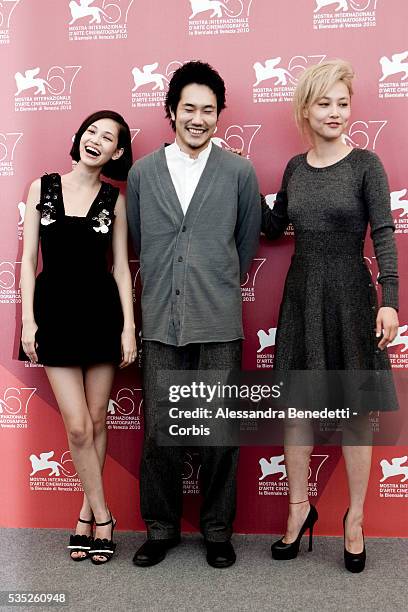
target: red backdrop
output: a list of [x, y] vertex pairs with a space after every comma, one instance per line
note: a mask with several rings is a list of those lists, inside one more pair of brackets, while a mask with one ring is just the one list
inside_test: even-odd
[[[402, 170], [407, 157], [408, 53], [406, 30], [408, 7], [406, 0], [226, 0], [222, 3], [214, 0], [104, 0], [52, 1], [5, 0], [0, 3], [0, 50], [2, 94], [0, 104], [0, 167], [2, 222], [2, 239], [0, 249], [0, 357], [0, 474], [3, 481], [0, 525], [11, 527], [72, 527], [82, 491], [70, 457], [62, 421], [42, 368], [15, 361], [21, 303], [19, 281], [25, 199], [30, 181], [48, 171], [70, 171], [69, 149], [73, 134], [86, 114], [109, 107], [123, 114], [132, 128], [135, 159], [174, 138], [163, 116], [163, 100], [171, 72], [184, 61], [201, 58], [217, 68], [227, 83], [228, 107], [221, 116], [215, 142], [221, 146], [239, 147], [253, 161], [264, 193], [273, 201], [287, 159], [304, 148], [295, 129], [290, 104], [297, 78], [308, 65], [337, 57], [350, 59], [357, 73], [353, 114], [346, 140], [350, 146], [373, 149], [381, 156], [389, 176], [401, 263], [408, 254], [408, 180]], [[117, 374], [108, 412], [109, 444], [105, 475], [108, 499], [123, 529], [143, 529], [138, 502], [138, 473], [143, 425], [139, 368]], [[290, 232], [275, 245], [262, 244], [243, 290], [245, 329], [244, 366], [249, 369], [272, 367], [274, 332], [284, 280], [293, 246]], [[237, 532], [280, 532], [287, 508], [287, 483], [281, 447], [242, 448], [239, 473]], [[366, 531], [369, 535], [408, 536], [407, 510], [408, 494], [408, 448], [392, 447], [375, 448], [367, 505]], [[347, 501], [345, 473], [339, 448], [315, 448], [310, 471], [310, 491], [320, 507], [319, 533], [337, 534]], [[185, 530], [196, 530], [200, 464], [195, 453], [185, 456]], [[400, 334], [390, 350], [394, 368], [408, 369], [408, 300], [405, 267], [400, 264], [401, 287]], [[138, 261], [131, 257], [137, 313], [140, 288]], [[374, 279], [378, 273], [370, 244], [366, 254]]]

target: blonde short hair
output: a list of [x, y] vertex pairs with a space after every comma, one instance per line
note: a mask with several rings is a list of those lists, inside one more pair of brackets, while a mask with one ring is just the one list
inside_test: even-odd
[[314, 102], [325, 95], [338, 81], [342, 81], [348, 88], [351, 97], [353, 93], [352, 86], [352, 81], [354, 77], [354, 72], [351, 64], [343, 60], [333, 60], [311, 66], [305, 70], [299, 79], [294, 95], [293, 103], [294, 107], [295, 120], [300, 132], [304, 135], [307, 130], [308, 123], [303, 114], [304, 110], [309, 108]]

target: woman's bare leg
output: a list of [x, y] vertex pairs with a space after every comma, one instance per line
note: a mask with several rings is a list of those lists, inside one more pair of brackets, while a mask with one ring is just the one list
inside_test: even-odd
[[370, 444], [372, 439], [371, 429], [368, 413], [351, 419], [343, 428], [343, 454], [345, 462], [348, 481], [350, 499], [349, 510], [346, 521], [345, 538], [346, 549], [352, 553], [357, 554], [363, 551], [363, 537], [362, 530], [364, 510], [364, 505], [371, 468], [372, 448]]
[[285, 444], [284, 448], [285, 462], [289, 487], [289, 511], [286, 531], [283, 539], [284, 543], [291, 543], [296, 539], [310, 509], [310, 505], [308, 499], [308, 483], [310, 458], [313, 448], [313, 433], [312, 428], [307, 421], [302, 421], [294, 420], [291, 422], [286, 421], [285, 426]]
[[[114, 378], [115, 368], [112, 364], [99, 364], [87, 368], [84, 373], [84, 384], [86, 400], [93, 425], [93, 437], [102, 472], [105, 460], [107, 441], [107, 434], [106, 423], [107, 409]], [[88, 516], [91, 512], [88, 500], [84, 492], [83, 502], [81, 511], [84, 516]]]
[[[102, 473], [106, 455], [107, 439], [106, 419], [109, 400], [115, 373], [115, 367], [111, 364], [97, 364], [86, 369], [84, 373], [84, 385], [87, 404], [93, 427], [93, 438]], [[81, 512], [84, 516], [90, 514], [91, 510], [89, 502], [85, 492], [84, 494]], [[104, 532], [99, 526], [96, 530], [96, 537], [107, 537], [100, 534]]]
[[[46, 366], [46, 372], [62, 415], [67, 433], [69, 447], [74, 464], [83, 487], [92, 508], [95, 519], [99, 522], [105, 521], [107, 515], [103, 489], [100, 463], [93, 439], [93, 426], [86, 400], [82, 368], [76, 367], [52, 367]], [[79, 523], [77, 527], [77, 533], [89, 533], [90, 526]], [[107, 527], [106, 534], [102, 537], [109, 537], [110, 531]], [[83, 516], [84, 519], [89, 519], [89, 516]]]

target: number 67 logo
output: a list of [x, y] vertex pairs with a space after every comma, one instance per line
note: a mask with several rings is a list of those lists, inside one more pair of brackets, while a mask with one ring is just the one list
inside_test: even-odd
[[343, 137], [344, 143], [350, 146], [365, 149], [370, 148], [374, 150], [376, 149], [376, 144], [381, 132], [389, 122], [386, 120], [374, 120], [366, 122], [361, 120], [352, 123], [349, 129], [348, 134], [344, 134]]
[[24, 134], [20, 132], [18, 133], [0, 133], [0, 162], [9, 162], [13, 161], [15, 149], [18, 143], [21, 139]]
[[16, 288], [16, 276], [20, 270], [21, 262], [2, 261], [4, 262], [0, 262], [0, 289], [6, 290], [10, 290]]
[[245, 281], [241, 285], [241, 287], [255, 287], [255, 284], [258, 273], [264, 264], [267, 258], [254, 258], [253, 263], [249, 272], [247, 272]]
[[27, 414], [30, 401], [38, 388], [16, 388], [10, 387], [5, 390], [2, 400], [0, 397], [0, 415], [4, 412], [10, 414], [14, 414], [22, 413]]
[[6, 0], [0, 3], [0, 27], [1, 29], [10, 27], [10, 21], [12, 14], [17, 6], [21, 0]]
[[74, 65], [63, 66], [55, 65], [49, 68], [44, 79], [40, 75], [40, 68], [38, 67], [27, 69], [24, 73], [20, 72], [16, 72], [14, 76], [17, 88], [15, 93], [15, 97], [19, 97], [22, 92], [28, 91], [35, 89], [32, 95], [45, 95], [47, 91], [51, 95], [57, 96], [65, 93], [71, 94], [74, 81], [82, 66]]

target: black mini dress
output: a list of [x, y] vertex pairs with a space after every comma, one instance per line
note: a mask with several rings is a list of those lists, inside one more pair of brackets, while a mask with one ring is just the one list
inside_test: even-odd
[[[84, 366], [100, 363], [121, 363], [121, 335], [123, 327], [123, 315], [117, 286], [108, 266], [108, 254], [110, 249], [113, 229], [115, 204], [120, 190], [104, 182], [85, 217], [67, 216], [65, 212], [60, 174], [54, 173], [41, 177], [41, 197], [37, 208], [41, 214], [40, 239], [43, 267], [36, 279], [34, 297], [34, 317], [38, 327], [36, 338], [39, 363], [50, 366]], [[28, 361], [20, 343], [19, 360]]]

